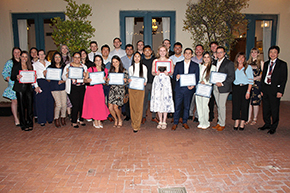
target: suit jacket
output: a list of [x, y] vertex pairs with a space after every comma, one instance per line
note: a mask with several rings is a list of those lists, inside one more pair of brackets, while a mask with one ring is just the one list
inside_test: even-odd
[[[273, 93], [275, 96], [277, 92], [284, 94], [285, 87], [287, 80], [288, 74], [287, 63], [277, 58], [276, 63], [273, 70], [271, 77], [270, 91], [272, 93]], [[264, 63], [264, 69], [262, 73], [261, 83], [262, 87], [261, 86], [262, 92], [264, 92], [266, 85], [265, 81], [265, 77], [266, 77], [270, 60], [269, 60]]]
[[227, 77], [225, 81], [221, 83], [224, 85], [220, 87], [218, 87], [219, 92], [222, 93], [227, 93], [232, 91], [232, 84], [235, 79], [235, 70], [234, 63], [226, 58], [225, 57], [219, 68], [218, 72], [225, 73], [227, 74]]
[[17, 75], [19, 74], [19, 70], [22, 70], [21, 63], [16, 63], [15, 65], [14, 63], [11, 73], [11, 80], [15, 81], [13, 88], [14, 91], [19, 92], [23, 92], [27, 90], [25, 89], [29, 89], [32, 92], [33, 91], [31, 83], [25, 83], [27, 84], [21, 83], [20, 84], [18, 80], [17, 79]]
[[[196, 78], [196, 84], [198, 83], [199, 79], [199, 68], [198, 64], [192, 61], [190, 61], [189, 70], [188, 69], [188, 74], [195, 74]], [[174, 70], [173, 79], [176, 80], [176, 77], [179, 73], [179, 75], [184, 74], [184, 60], [180, 62], [177, 62], [175, 67]], [[180, 87], [180, 80], [176, 81], [175, 89], [175, 92], [195, 92], [195, 88], [191, 90], [190, 90], [186, 87]]]

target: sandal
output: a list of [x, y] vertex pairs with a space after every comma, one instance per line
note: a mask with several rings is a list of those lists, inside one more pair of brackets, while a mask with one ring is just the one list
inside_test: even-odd
[[118, 121], [115, 121], [115, 123], [113, 127], [117, 127], [118, 125]]
[[251, 121], [252, 120], [247, 120], [249, 121], [245, 122], [245, 125], [248, 125]]
[[162, 124], [164, 123], [160, 122], [159, 122], [157, 126], [157, 129], [161, 129], [162, 128]]
[[257, 123], [257, 119], [253, 119], [253, 120], [250, 125], [255, 125]]
[[121, 120], [117, 126], [118, 128], [122, 127], [122, 122]]
[[163, 122], [161, 128], [162, 129], [166, 129], [167, 127], [167, 123]]

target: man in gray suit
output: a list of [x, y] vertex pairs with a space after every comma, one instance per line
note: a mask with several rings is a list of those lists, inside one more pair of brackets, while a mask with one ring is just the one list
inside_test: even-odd
[[225, 48], [221, 46], [220, 45], [217, 49], [217, 56], [218, 60], [216, 65], [217, 67], [217, 72], [223, 73], [227, 74], [225, 81], [216, 83], [213, 88], [213, 94], [214, 94], [217, 106], [218, 114], [218, 124], [212, 128], [218, 130], [216, 131], [221, 131], [225, 128], [226, 114], [226, 104], [227, 98], [229, 94], [232, 90], [232, 84], [235, 78], [235, 72], [234, 63], [226, 58], [225, 56], [226, 52], [225, 53]]

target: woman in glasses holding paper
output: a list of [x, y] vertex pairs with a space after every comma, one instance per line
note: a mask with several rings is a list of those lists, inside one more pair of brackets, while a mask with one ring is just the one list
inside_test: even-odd
[[[172, 89], [171, 84], [170, 77], [173, 73], [173, 62], [169, 59], [168, 52], [166, 47], [162, 45], [158, 49], [157, 55], [157, 59], [154, 60], [152, 66], [152, 72], [153, 76], [155, 76], [153, 81], [152, 88], [152, 92], [150, 106], [150, 110], [153, 112], [157, 112], [159, 117], [160, 122], [159, 123], [157, 127], [159, 129], [166, 129], [167, 125], [166, 121], [167, 117], [167, 113], [174, 113], [174, 106], [172, 94]], [[163, 62], [166, 67], [163, 67]], [[167, 65], [168, 63], [169, 61], [169, 65]], [[160, 62], [159, 64], [157, 63]]]
[[108, 69], [105, 68], [105, 65], [101, 56], [97, 54], [94, 58], [94, 64], [95, 66], [90, 67], [85, 75], [85, 80], [84, 78], [85, 83], [89, 83], [92, 84], [87, 86], [84, 98], [83, 109], [82, 117], [85, 119], [93, 119], [93, 126], [96, 128], [103, 128], [103, 126], [101, 122], [101, 120], [106, 120], [109, 114], [110, 114], [105, 102], [105, 97], [102, 84], [105, 83], [106, 80], [108, 76]]
[[36, 72], [37, 76], [37, 81], [34, 85], [35, 90], [36, 94], [35, 99], [35, 105], [37, 113], [38, 121], [38, 123], [42, 126], [44, 126], [46, 122], [51, 123], [53, 122], [54, 110], [54, 101], [51, 92], [50, 83], [45, 77], [45, 72], [46, 68], [51, 64], [45, 58], [46, 56], [45, 51], [41, 49], [41, 50], [38, 51], [39, 59], [38, 61], [32, 64], [33, 68]]
[[232, 98], [232, 119], [235, 121], [234, 126], [234, 130], [244, 130], [245, 125], [245, 121], [247, 121], [248, 117], [249, 104], [250, 100], [250, 93], [253, 83], [253, 71], [251, 66], [247, 64], [245, 54], [241, 52], [240, 52], [236, 55], [234, 63], [235, 67], [235, 79], [233, 83]]
[[83, 80], [83, 76], [87, 70], [87, 69], [86, 65], [82, 64], [81, 63], [81, 53], [77, 52], [73, 54], [73, 62], [70, 63], [65, 66], [62, 77], [66, 82], [66, 92], [68, 93], [72, 106], [71, 120], [73, 128], [79, 128], [78, 123], [77, 125], [78, 118], [81, 125], [81, 126], [85, 126], [84, 120], [82, 117], [83, 102], [84, 98], [85, 90], [85, 85]]
[[[197, 127], [200, 129], [206, 129], [210, 127], [209, 116], [209, 109], [208, 105], [210, 98], [205, 97], [196, 95], [196, 100], [197, 110], [199, 117], [199, 124]], [[199, 83], [201, 84], [210, 85], [210, 86], [213, 84], [209, 83], [210, 75], [212, 71], [216, 71], [216, 66], [212, 65], [212, 61], [211, 56], [209, 52], [205, 52], [203, 55], [203, 61], [200, 65], [199, 63], [200, 74], [200, 78]]]
[[[11, 74], [11, 80], [15, 82], [13, 88], [14, 91], [16, 91], [17, 100], [19, 113], [21, 129], [25, 131], [29, 131], [33, 129], [33, 110], [32, 112], [33, 104], [33, 91], [31, 83], [20, 83], [19, 80], [23, 77], [19, 73], [20, 70], [26, 71], [29, 70], [33, 70], [28, 52], [22, 50], [20, 58], [20, 63], [15, 63], [13, 66]], [[26, 117], [25, 115], [25, 111], [28, 111], [26, 112]]]
[[[67, 95], [65, 89], [65, 81], [61, 80], [61, 76], [65, 65], [63, 62], [63, 58], [59, 52], [55, 52], [52, 58], [51, 64], [48, 68], [59, 69], [60, 74], [60, 80], [50, 80], [51, 92], [55, 102], [54, 117], [54, 123], [56, 127], [60, 127], [62, 125], [66, 125], [66, 121], [65, 120], [66, 116], [67, 100]], [[45, 71], [45, 73], [47, 76], [47, 71]], [[50, 77], [45, 76], [48, 78]]]
[[[129, 95], [130, 101], [129, 99], [130, 106], [130, 110], [131, 114], [130, 116], [132, 121], [131, 124], [135, 133], [139, 131], [141, 123], [143, 111], [143, 105], [139, 104], [143, 104], [145, 91], [144, 90], [144, 86], [146, 85], [147, 81], [147, 67], [143, 64], [141, 59], [142, 57], [140, 53], [136, 52], [133, 56], [132, 64], [129, 68], [129, 80], [128, 80], [130, 84], [129, 87]], [[134, 81], [133, 77], [137, 77], [140, 79], [137, 79]], [[139, 84], [136, 84], [136, 81], [137, 80]], [[140, 85], [140, 81], [142, 85]], [[133, 83], [132, 81], [133, 78]]]
[[[128, 75], [128, 71], [124, 68], [120, 58], [120, 57], [116, 55], [112, 57], [111, 62], [111, 66], [109, 72], [109, 77], [107, 80], [109, 84], [111, 84], [109, 94], [109, 102], [108, 100], [109, 106], [109, 110], [115, 121], [114, 127], [122, 127], [122, 123], [121, 112], [120, 107], [124, 104], [125, 86], [127, 83]], [[117, 81], [117, 82], [115, 82], [116, 80], [111, 80], [110, 82], [111, 75], [111, 73], [113, 77], [114, 73], [123, 74], [123, 78], [122, 82]], [[114, 82], [116, 83], [110, 83]]]

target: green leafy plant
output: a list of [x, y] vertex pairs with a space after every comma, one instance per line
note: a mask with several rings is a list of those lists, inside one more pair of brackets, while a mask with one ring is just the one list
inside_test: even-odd
[[187, 9], [185, 15], [183, 30], [185, 31], [189, 31], [192, 35], [193, 44], [203, 44], [207, 50], [210, 42], [215, 41], [219, 42], [219, 44], [224, 46], [230, 50], [235, 43], [234, 33], [239, 31], [239, 29], [247, 27], [247, 20], [245, 19], [245, 15], [241, 13], [241, 10], [248, 7], [248, 0], [199, 0], [198, 4], [189, 2], [187, 4]]
[[91, 24], [91, 21], [87, 20], [88, 16], [92, 16], [92, 8], [89, 4], [84, 4], [78, 5], [75, 1], [71, 0], [63, 0], [68, 3], [65, 14], [67, 18], [66, 20], [63, 20], [59, 17], [53, 18], [52, 21], [53, 30], [52, 37], [55, 43], [58, 47], [63, 44], [67, 45], [72, 53], [80, 50], [81, 49], [88, 49], [89, 42], [90, 38], [94, 36], [93, 34], [95, 30]]

